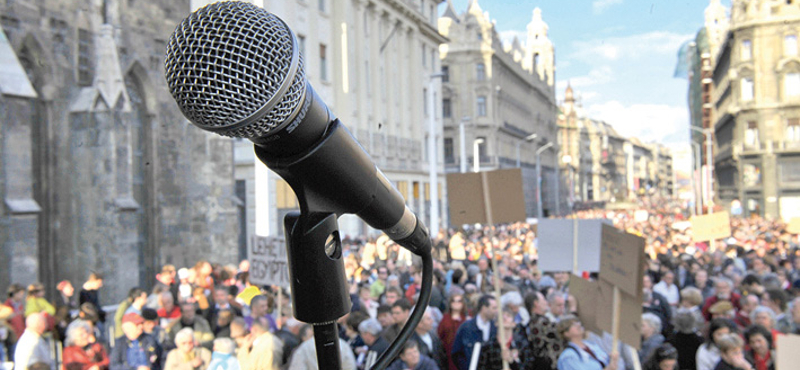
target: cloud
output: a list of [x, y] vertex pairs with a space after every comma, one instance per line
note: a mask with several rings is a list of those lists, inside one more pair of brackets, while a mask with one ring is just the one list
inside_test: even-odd
[[681, 45], [688, 39], [692, 38], [692, 35], [660, 31], [622, 37], [617, 37], [577, 41], [572, 44], [575, 51], [570, 57], [592, 63], [596, 63], [598, 59], [609, 61], [618, 61], [628, 59], [641, 59], [655, 55], [675, 57]]
[[608, 8], [614, 5], [622, 4], [623, 0], [596, 0], [592, 2], [592, 9], [595, 14], [599, 14], [603, 12]]
[[583, 93], [585, 98], [587, 94], [591, 94], [587, 91], [578, 91], [588, 87], [609, 83], [615, 81], [614, 72], [610, 66], [598, 66], [591, 69], [586, 75], [567, 78], [568, 79], [559, 79], [556, 83], [556, 91], [562, 93], [566, 88], [568, 83], [577, 92]]
[[511, 46], [515, 36], [519, 39], [520, 45], [524, 47], [527, 39], [527, 33], [522, 31], [512, 30], [504, 31], [499, 32], [499, 37], [502, 42], [504, 47]]
[[635, 137], [645, 142], [658, 142], [664, 144], [672, 144], [684, 142], [688, 136], [688, 124], [689, 118], [688, 109], [684, 106], [672, 106], [664, 104], [635, 104], [627, 105], [615, 100], [607, 102], [587, 105], [585, 109], [587, 116], [607, 122], [621, 135], [625, 137]]

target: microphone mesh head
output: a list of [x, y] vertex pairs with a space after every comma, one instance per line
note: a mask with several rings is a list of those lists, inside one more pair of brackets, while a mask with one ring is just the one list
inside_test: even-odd
[[261, 137], [284, 125], [296, 110], [304, 95], [306, 83], [303, 67], [293, 34], [282, 20], [263, 9], [249, 3], [234, 1], [225, 1], [208, 5], [191, 14], [179, 24], [169, 40], [166, 53], [166, 78], [171, 93], [184, 115], [197, 126], [226, 136], [246, 138]]

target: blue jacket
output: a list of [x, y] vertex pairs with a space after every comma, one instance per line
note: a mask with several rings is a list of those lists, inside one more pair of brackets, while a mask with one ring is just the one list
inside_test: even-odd
[[[428, 357], [424, 355], [420, 354], [420, 359], [418, 365], [412, 370], [440, 370], [435, 361]], [[390, 365], [386, 370], [401, 370], [408, 369], [406, 365], [402, 360], [398, 359]]]
[[[483, 343], [483, 334], [477, 325], [477, 317], [464, 322], [459, 328], [457, 332], [451, 352], [452, 359], [459, 370], [468, 370], [470, 361], [475, 343]], [[497, 335], [497, 328], [493, 320], [490, 323], [490, 336], [489, 341], [494, 340]]]
[[[128, 365], [127, 360], [127, 350], [133, 343], [124, 335], [116, 339], [115, 346], [112, 350], [110, 358], [109, 370], [135, 370], [135, 368]], [[147, 358], [151, 363], [150, 370], [161, 370], [163, 363], [162, 349], [155, 339], [149, 335], [143, 333], [138, 340], [139, 347], [144, 350]]]

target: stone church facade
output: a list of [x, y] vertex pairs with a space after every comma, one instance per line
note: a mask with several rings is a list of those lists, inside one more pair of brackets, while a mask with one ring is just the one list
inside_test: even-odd
[[102, 304], [116, 303], [134, 286], [149, 287], [163, 263], [190, 267], [199, 259], [231, 264], [238, 261], [239, 201], [234, 195], [233, 141], [196, 129], [182, 116], [167, 89], [164, 77], [165, 45], [173, 29], [191, 10], [189, 1], [94, 0], [86, 1], [41, 0], [37, 1], [0, 0], [0, 189], [0, 290], [13, 282], [26, 285], [39, 280], [46, 285], [52, 298], [57, 281], [68, 279], [78, 288], [93, 270], [106, 276]]

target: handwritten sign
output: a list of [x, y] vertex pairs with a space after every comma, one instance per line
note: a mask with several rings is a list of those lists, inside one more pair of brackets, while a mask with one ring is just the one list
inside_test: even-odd
[[690, 219], [692, 226], [694, 238], [696, 242], [713, 240], [726, 238], [731, 236], [730, 222], [728, 212], [720, 212], [707, 215], [694, 216]]
[[[574, 250], [577, 250], [577, 271], [598, 272], [600, 267], [601, 238], [602, 224], [610, 225], [612, 221], [603, 219], [576, 220], [570, 219], [544, 219], [539, 221], [538, 228], [539, 232], [537, 244], [540, 270], [547, 272], [554, 271], [573, 271]], [[576, 240], [575, 235], [576, 229], [578, 234]]]
[[[639, 350], [641, 343], [641, 329], [642, 299], [638, 296], [629, 294], [621, 291], [619, 295], [620, 297], [620, 304], [619, 339], [623, 342]], [[613, 286], [603, 280], [597, 282], [598, 289], [597, 300], [593, 307], [596, 308], [596, 323], [599, 328], [610, 333], [613, 332], [612, 324], [613, 310]], [[641, 282], [642, 278], [637, 279]]]
[[800, 234], [800, 217], [795, 217], [790, 220], [787, 226], [787, 232], [791, 233], [792, 234]]
[[800, 353], [797, 348], [800, 348], [800, 335], [786, 334], [788, 335], [781, 335], [777, 337], [777, 343], [776, 347], [777, 353], [775, 365], [776, 365], [775, 369], [794, 369], [800, 361]]
[[638, 210], [634, 212], [634, 220], [637, 222], [646, 222], [649, 218], [649, 212], [646, 210]]
[[248, 251], [248, 259], [250, 263], [249, 279], [253, 285], [275, 285], [283, 287], [290, 287], [290, 281], [285, 243], [283, 238], [259, 236], [254, 234], [251, 245]]
[[578, 316], [586, 329], [601, 335], [602, 333], [597, 324], [597, 309], [599, 290], [598, 282], [586, 280], [571, 273], [569, 284], [569, 293], [574, 296], [578, 303]]
[[636, 297], [640, 297], [642, 293], [643, 259], [645, 239], [625, 232], [605, 224], [602, 227], [602, 235], [600, 265], [600, 279], [617, 286], [623, 291]]
[[[455, 173], [447, 175], [447, 190], [450, 214], [450, 224], [457, 226], [476, 223], [487, 224], [486, 204], [483, 191], [484, 183], [481, 173]], [[486, 172], [489, 197], [490, 209], [494, 223], [511, 223], [525, 220], [525, 202], [523, 192], [521, 169], [515, 168]]]

